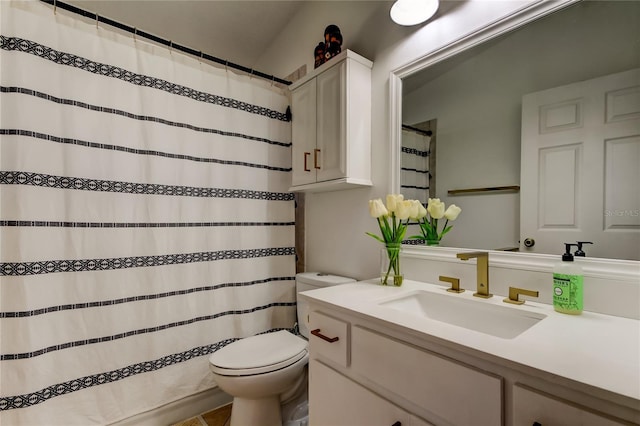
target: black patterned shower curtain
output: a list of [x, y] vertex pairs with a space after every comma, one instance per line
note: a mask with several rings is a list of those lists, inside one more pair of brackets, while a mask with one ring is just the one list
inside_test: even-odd
[[406, 199], [414, 199], [418, 200], [426, 206], [429, 196], [430, 177], [429, 160], [430, 137], [420, 132], [413, 130], [402, 128], [401, 151], [401, 192]]
[[295, 313], [294, 200], [287, 190], [290, 180], [290, 124], [286, 118], [287, 97], [269, 83], [238, 75], [58, 12], [43, 3], [2, 1], [0, 65], [0, 423], [8, 425], [107, 424], [216, 386], [208, 370], [208, 355], [237, 338], [294, 326]]

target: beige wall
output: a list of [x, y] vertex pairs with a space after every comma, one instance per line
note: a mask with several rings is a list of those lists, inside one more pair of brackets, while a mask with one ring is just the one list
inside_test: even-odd
[[312, 1], [300, 11], [275, 39], [255, 68], [277, 75], [287, 75], [305, 63], [309, 71], [313, 69], [313, 49], [322, 38], [325, 26], [332, 23], [340, 27], [345, 40], [344, 46], [374, 61], [372, 77], [372, 171], [373, 187], [369, 188], [306, 195], [306, 270], [328, 272], [365, 280], [376, 275], [378, 267], [378, 243], [366, 235], [366, 231], [379, 233], [376, 223], [368, 214], [368, 199], [386, 196], [390, 189], [389, 141], [390, 137], [389, 98], [389, 73], [428, 53], [505, 16], [532, 2], [527, 1], [472, 0], [463, 2], [442, 2], [440, 11], [429, 23], [413, 27], [401, 27], [392, 23], [388, 17], [388, 11], [392, 2], [374, 2], [373, 6], [366, 2]]

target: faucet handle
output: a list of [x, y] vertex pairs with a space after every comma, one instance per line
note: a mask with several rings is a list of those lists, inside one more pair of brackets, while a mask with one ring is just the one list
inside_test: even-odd
[[508, 303], [520, 305], [526, 302], [523, 300], [519, 300], [519, 295], [525, 295], [533, 297], [538, 297], [540, 292], [514, 287], [509, 287], [509, 293], [508, 298], [503, 299], [503, 302]]
[[450, 277], [446, 276], [439, 276], [439, 280], [445, 282], [450, 282], [452, 286], [446, 290], [449, 292], [456, 293], [461, 293], [465, 291], [464, 289], [460, 289], [460, 287], [459, 282], [460, 282], [459, 278]]

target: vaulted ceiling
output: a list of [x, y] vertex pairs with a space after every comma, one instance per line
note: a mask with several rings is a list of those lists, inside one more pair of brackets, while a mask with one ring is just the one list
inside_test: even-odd
[[306, 0], [274, 1], [234, 0], [125, 0], [67, 0], [69, 4], [114, 20], [190, 48], [248, 67], [252, 68], [262, 55], [264, 50], [304, 4]]

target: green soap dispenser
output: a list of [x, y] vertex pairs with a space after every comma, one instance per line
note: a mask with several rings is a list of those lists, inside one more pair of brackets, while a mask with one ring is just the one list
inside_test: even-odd
[[567, 314], [578, 315], [582, 313], [583, 307], [583, 271], [581, 267], [574, 263], [574, 258], [571, 252], [571, 247], [578, 244], [565, 243], [565, 252], [562, 256], [562, 261], [556, 265], [553, 270], [553, 301], [554, 309], [558, 312]]

